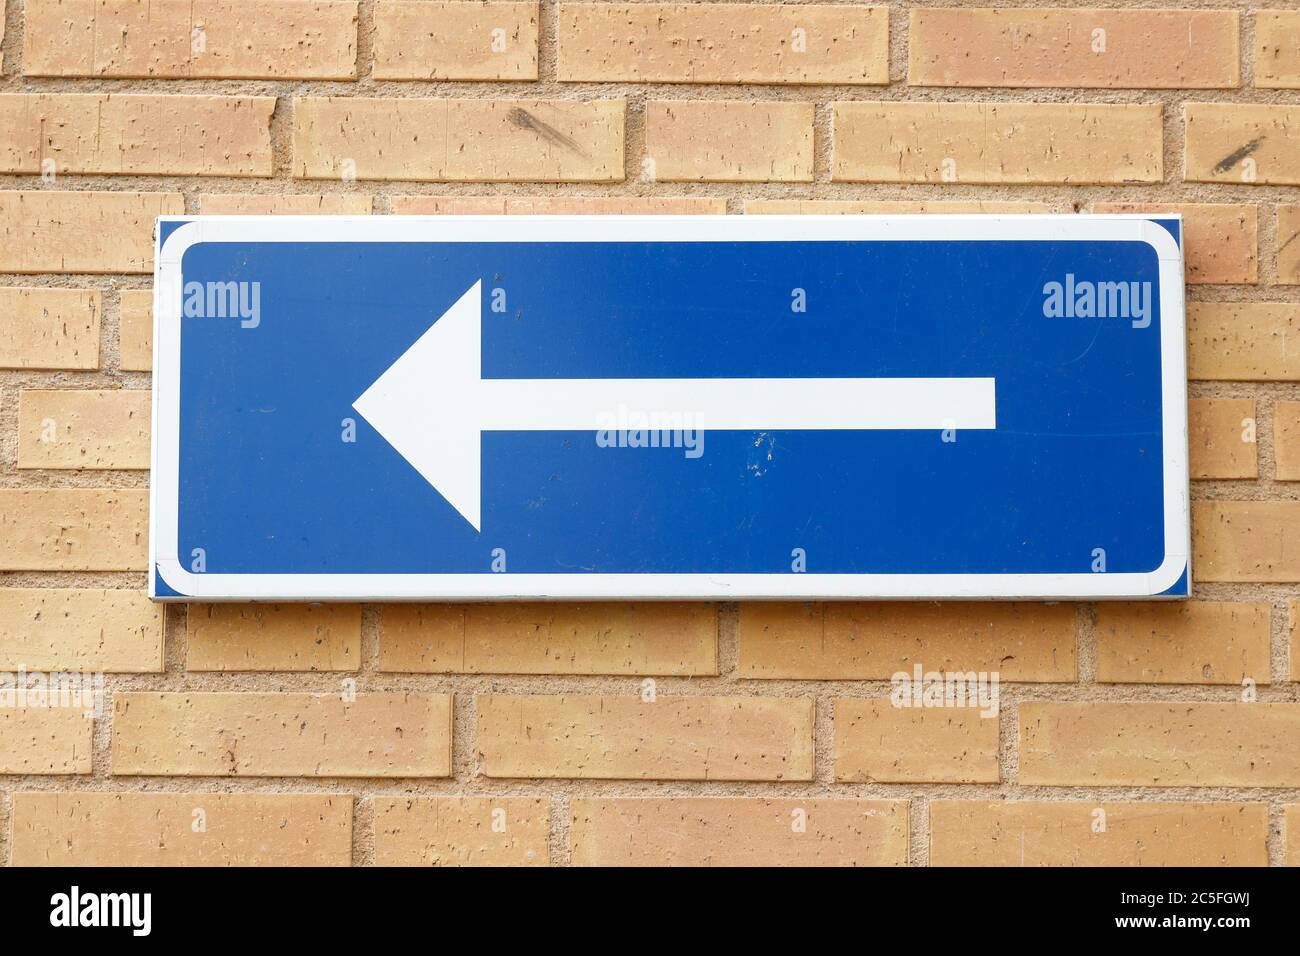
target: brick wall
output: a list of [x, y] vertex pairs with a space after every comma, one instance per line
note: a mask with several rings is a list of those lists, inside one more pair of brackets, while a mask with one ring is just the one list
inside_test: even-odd
[[[1300, 639], [1292, 625], [1300, 590], [1300, 14], [1227, 0], [1101, 10], [1021, 4], [993, 13], [948, 3], [464, 3], [433, 0], [7, 0], [0, 98], [0, 670], [103, 672], [106, 704], [98, 715], [9, 701], [0, 710], [0, 863], [540, 863], [781, 862], [889, 864], [1300, 863]], [[166, 213], [929, 212], [1175, 210], [1187, 215], [1195, 595], [1188, 604], [345, 606], [153, 606], [144, 598], [152, 218]], [[998, 671], [1001, 712], [891, 706], [889, 677], [919, 664], [927, 671]]]

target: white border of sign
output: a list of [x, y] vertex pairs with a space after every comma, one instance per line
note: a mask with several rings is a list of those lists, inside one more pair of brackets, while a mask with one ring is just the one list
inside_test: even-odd
[[[348, 600], [743, 599], [1128, 598], [1160, 595], [1190, 571], [1190, 535], [1183, 255], [1167, 229], [1143, 215], [1026, 215], [800, 216], [584, 216], [294, 217], [280, 216], [162, 217], [159, 222], [183, 222], [156, 251], [154, 302], [154, 373], [150, 556], [150, 593], [162, 600]], [[175, 554], [179, 509], [179, 401], [181, 265], [185, 250], [199, 242], [398, 242], [794, 241], [903, 241], [981, 240], [1138, 241], [1151, 245], [1159, 259], [1163, 425], [1165, 560], [1150, 573], [972, 574], [827, 574], [823, 573], [693, 574], [637, 573], [293, 574], [192, 573]], [[156, 574], [182, 597], [154, 594]]]

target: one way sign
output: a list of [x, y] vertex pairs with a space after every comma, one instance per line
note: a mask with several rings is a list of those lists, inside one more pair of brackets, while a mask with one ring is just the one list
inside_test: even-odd
[[742, 217], [211, 217], [161, 219], [156, 279], [152, 594], [165, 599], [722, 598], [1183, 596], [1189, 591], [1188, 490], [1181, 229], [1178, 217], [1086, 216]]

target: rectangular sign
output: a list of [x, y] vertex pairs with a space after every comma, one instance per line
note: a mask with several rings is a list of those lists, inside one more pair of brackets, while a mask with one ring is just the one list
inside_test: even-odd
[[884, 217], [185, 217], [160, 219], [156, 262], [151, 594], [160, 599], [859, 598], [1186, 596], [1190, 583], [1182, 228], [1178, 216], [922, 216]]

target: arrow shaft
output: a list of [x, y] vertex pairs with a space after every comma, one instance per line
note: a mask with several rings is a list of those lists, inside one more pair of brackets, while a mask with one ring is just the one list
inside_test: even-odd
[[994, 378], [688, 378], [674, 379], [483, 379], [469, 400], [477, 403], [482, 429], [498, 431], [589, 430], [654, 427], [727, 430], [928, 429], [991, 429], [996, 426]]

